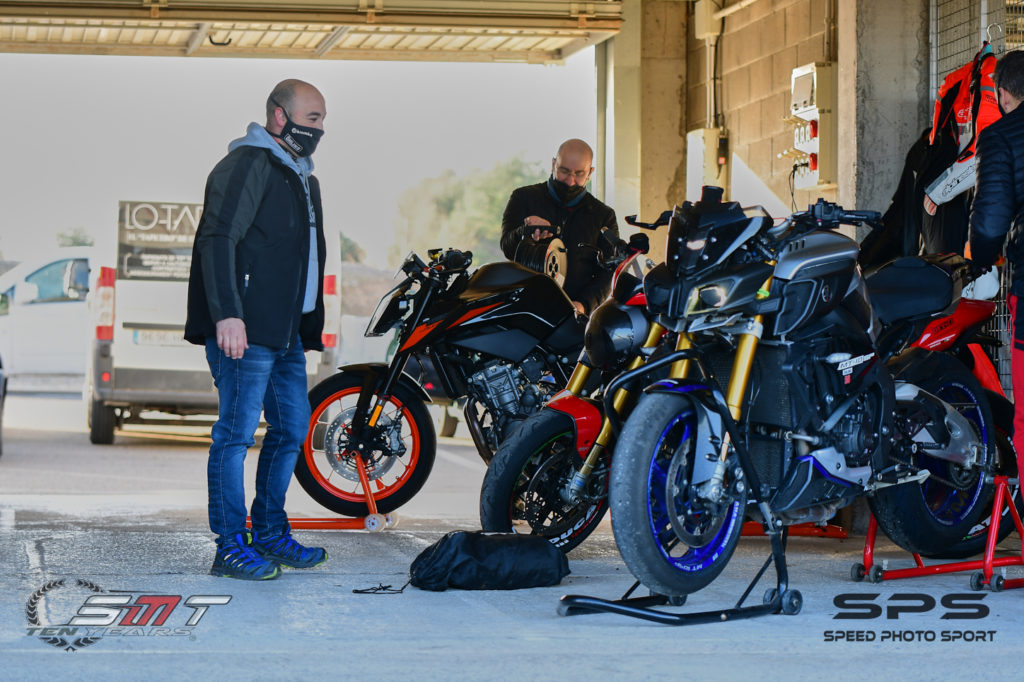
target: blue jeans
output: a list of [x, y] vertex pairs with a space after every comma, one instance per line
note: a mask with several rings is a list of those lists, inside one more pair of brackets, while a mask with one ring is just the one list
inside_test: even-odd
[[308, 429], [311, 411], [308, 403], [304, 352], [298, 336], [285, 350], [251, 344], [240, 360], [229, 359], [218, 346], [213, 336], [206, 339], [207, 358], [219, 396], [218, 419], [212, 429], [212, 441], [208, 465], [209, 519], [211, 530], [223, 540], [246, 530], [244, 463], [248, 448], [254, 445], [254, 433], [259, 425], [261, 410], [268, 425], [259, 455], [256, 480], [256, 493], [251, 509], [252, 529], [261, 535], [274, 536], [288, 528], [287, 516], [284, 510], [286, 492]]

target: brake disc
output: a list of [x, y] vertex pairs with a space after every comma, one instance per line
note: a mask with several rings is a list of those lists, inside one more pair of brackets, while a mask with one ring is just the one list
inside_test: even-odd
[[715, 536], [722, 526], [726, 517], [726, 513], [713, 513], [713, 507], [696, 508], [694, 496], [698, 487], [690, 485], [692, 470], [692, 464], [688, 448], [680, 446], [673, 455], [668, 468], [664, 493], [666, 512], [674, 532], [682, 543], [690, 547], [701, 547], [708, 544]]
[[[333, 470], [345, 479], [358, 482], [360, 478], [355, 463], [348, 431], [356, 408], [352, 407], [343, 411], [328, 424], [324, 437], [324, 449], [328, 462]], [[374, 480], [386, 475], [396, 462], [398, 456], [404, 453], [405, 449], [401, 439], [400, 429], [401, 421], [396, 422], [382, 413], [374, 429], [374, 435], [385, 434], [388, 441], [387, 451], [376, 448], [362, 455], [368, 480]]]

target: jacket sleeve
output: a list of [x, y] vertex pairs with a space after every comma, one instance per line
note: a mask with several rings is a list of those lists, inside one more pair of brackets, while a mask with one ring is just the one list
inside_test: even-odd
[[976, 191], [970, 215], [970, 242], [972, 259], [984, 266], [992, 265], [1001, 254], [1005, 237], [1010, 228], [1018, 202], [1016, 194], [1013, 151], [1002, 136], [992, 129], [987, 129], [980, 134], [977, 145], [977, 168]]
[[501, 249], [507, 259], [513, 260], [517, 247], [523, 236], [521, 228], [526, 217], [523, 204], [521, 190], [517, 189], [512, 193], [504, 211], [502, 222], [502, 232], [500, 241]]
[[264, 154], [228, 154], [214, 169], [208, 177], [202, 230], [197, 236], [197, 248], [200, 254], [206, 296], [213, 322], [228, 318], [243, 318], [243, 306], [237, 284], [238, 279], [235, 258], [237, 245], [251, 226], [262, 199], [270, 167]]
[[[584, 305], [588, 315], [606, 299], [609, 293], [613, 273], [603, 268], [598, 268], [590, 282], [578, 293], [577, 300]], [[600, 223], [599, 230], [607, 228], [609, 237], [613, 242], [619, 239], [617, 221], [614, 210], [608, 207]]]

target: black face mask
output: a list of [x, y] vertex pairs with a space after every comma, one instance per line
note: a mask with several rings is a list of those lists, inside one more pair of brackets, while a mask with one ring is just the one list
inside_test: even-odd
[[297, 157], [307, 157], [313, 154], [324, 131], [317, 128], [299, 125], [294, 123], [283, 106], [275, 100], [271, 99], [273, 103], [281, 108], [286, 118], [286, 123], [280, 134], [271, 134], [285, 142], [288, 147]]
[[586, 190], [584, 185], [577, 185], [571, 186], [564, 182], [556, 178], [552, 175], [549, 181], [551, 187], [558, 198], [563, 204], [568, 204], [579, 198]]

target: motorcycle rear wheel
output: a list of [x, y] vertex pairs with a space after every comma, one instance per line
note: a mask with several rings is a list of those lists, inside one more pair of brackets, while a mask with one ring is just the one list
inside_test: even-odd
[[609, 455], [607, 450], [595, 468], [587, 493], [602, 493], [598, 500], [589, 499], [573, 504], [565, 500], [560, 493], [582, 462], [575, 445], [575, 435], [570, 416], [552, 409], [543, 409], [524, 421], [502, 444], [489, 465], [481, 487], [480, 508], [481, 528], [486, 531], [503, 532], [526, 532], [546, 538], [566, 554], [583, 542], [600, 523], [608, 509], [607, 490], [607, 466]]
[[[695, 452], [696, 422], [689, 400], [671, 394], [653, 393], [641, 397], [621, 433], [611, 465], [610, 502], [614, 535], [621, 554], [632, 574], [654, 593], [672, 597], [690, 594], [710, 584], [729, 562], [741, 534], [746, 500], [746, 491], [734, 495], [716, 511], [698, 498], [691, 498], [690, 480]], [[689, 536], [685, 543], [679, 531]]]
[[[364, 517], [370, 513], [353, 452], [346, 447], [351, 418], [363, 384], [363, 376], [343, 373], [327, 378], [312, 388], [309, 397], [312, 412], [309, 431], [296, 464], [295, 475], [303, 489], [316, 501], [331, 511], [350, 517]], [[378, 513], [383, 514], [393, 511], [411, 499], [424, 485], [432, 468], [436, 452], [436, 438], [431, 417], [422, 400], [411, 391], [398, 384], [386, 403], [378, 422], [382, 445], [362, 454]], [[401, 453], [399, 443], [406, 449]]]
[[880, 489], [869, 500], [869, 505], [880, 527], [892, 541], [907, 551], [928, 556], [949, 555], [970, 533], [981, 517], [991, 507], [992, 485], [984, 482], [984, 474], [991, 472], [996, 456], [996, 430], [989, 402], [976, 378], [958, 361], [950, 356], [939, 356], [927, 367], [929, 371], [923, 376], [908, 374], [904, 378], [952, 405], [971, 422], [985, 447], [985, 462], [968, 477], [953, 463], [928, 457], [921, 453], [914, 455], [913, 465], [932, 471], [933, 476], [919, 484], [905, 484]]

